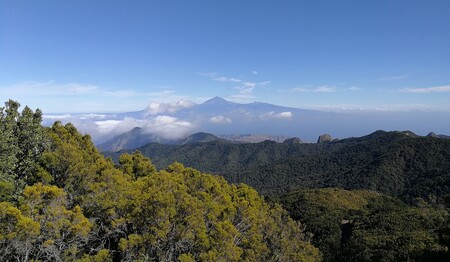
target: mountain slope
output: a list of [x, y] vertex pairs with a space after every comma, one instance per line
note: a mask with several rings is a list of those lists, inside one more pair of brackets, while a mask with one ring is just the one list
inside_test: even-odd
[[396, 132], [382, 134], [378, 133], [364, 138], [341, 141], [331, 144], [331, 150], [317, 154], [313, 154], [300, 157], [296, 156], [285, 159], [276, 160], [270, 163], [249, 169], [243, 169], [230, 175], [229, 180], [234, 182], [238, 181], [251, 184], [261, 192], [268, 193], [282, 192], [298, 187], [308, 188], [323, 187], [338, 187], [346, 189], [369, 189], [400, 197], [409, 202], [420, 201], [419, 197], [428, 201], [433, 201], [450, 191], [450, 141], [443, 139], [432, 139], [425, 137], [413, 137]]
[[179, 140], [166, 139], [160, 136], [146, 132], [145, 130], [139, 127], [132, 128], [132, 130], [119, 135], [97, 146], [100, 151], [117, 151], [125, 149], [131, 149], [140, 147], [148, 143], [155, 142], [165, 144], [176, 144]]
[[396, 199], [376, 192], [364, 190], [353, 190], [349, 191], [336, 188], [324, 188], [322, 189], [307, 189], [295, 190], [277, 199], [288, 212], [292, 218], [299, 221], [306, 226], [304, 231], [312, 233], [312, 243], [320, 249], [323, 255], [323, 261], [379, 261], [381, 257], [383, 261], [448, 261], [448, 242], [443, 241], [448, 222], [448, 213], [441, 206], [437, 208], [409, 206]]
[[[139, 149], [144, 155], [151, 158], [154, 164], [159, 168], [164, 168], [169, 164], [176, 161], [203, 171], [222, 175], [229, 181], [235, 183], [245, 182], [264, 194], [279, 194], [297, 188], [338, 187], [346, 189], [369, 189], [395, 196], [399, 196], [408, 201], [420, 201], [419, 197], [430, 202], [450, 191], [450, 140], [430, 137], [420, 137], [408, 132], [392, 132], [378, 131], [364, 137], [344, 139], [334, 142], [319, 144], [282, 144], [268, 141], [254, 144], [233, 144], [219, 141], [197, 144], [188, 144], [181, 146], [174, 146], [161, 150], [162, 145], [150, 144]], [[115, 157], [120, 153], [108, 155]]]
[[144, 129], [137, 127], [130, 131], [115, 137], [112, 139], [98, 146], [100, 151], [105, 151], [116, 152], [122, 150], [132, 150], [140, 147], [146, 144], [155, 143], [167, 145], [179, 145], [201, 143], [210, 142], [218, 140], [227, 141], [214, 135], [208, 133], [200, 132], [193, 134], [182, 139], [164, 139], [163, 137], [152, 134], [148, 134]]
[[186, 144], [203, 143], [210, 142], [218, 140], [220, 140], [220, 138], [214, 135], [208, 133], [200, 132], [191, 135], [180, 141], [180, 142], [182, 145]]

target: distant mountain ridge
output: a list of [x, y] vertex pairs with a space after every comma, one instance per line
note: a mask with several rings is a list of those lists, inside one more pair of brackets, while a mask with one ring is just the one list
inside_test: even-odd
[[[316, 142], [319, 135], [324, 134], [331, 134], [337, 138], [356, 136], [361, 136], [379, 129], [390, 130], [411, 130], [419, 134], [425, 134], [433, 129], [437, 133], [450, 134], [450, 112], [413, 112], [359, 111], [355, 110], [332, 112], [281, 106], [261, 102], [245, 103], [232, 102], [220, 97], [215, 97], [199, 104], [186, 100], [166, 103], [152, 102], [145, 108], [139, 111], [119, 113], [100, 113], [53, 115], [44, 115], [44, 125], [50, 126], [56, 119], [65, 123], [71, 122], [83, 133], [88, 133], [97, 145], [103, 149], [121, 149], [141, 146], [148, 142], [171, 143], [175, 140], [183, 139], [189, 135], [199, 132], [210, 133], [222, 138], [233, 140], [237, 142], [260, 142], [266, 140], [273, 140], [282, 143], [286, 138], [299, 137], [304, 142]], [[133, 138], [127, 132], [143, 137]], [[131, 132], [136, 126], [143, 130]], [[258, 136], [271, 136], [268, 138], [258, 138]], [[253, 134], [247, 138], [242, 134]], [[107, 141], [111, 146], [106, 145]]]
[[133, 149], [138, 148], [146, 144], [151, 143], [156, 143], [168, 145], [180, 145], [196, 143], [209, 142], [222, 139], [218, 137], [208, 133], [200, 132], [190, 135], [182, 139], [164, 139], [163, 137], [152, 134], [147, 133], [142, 128], [136, 127], [130, 131], [117, 136], [110, 140], [102, 144], [97, 146], [101, 151], [114, 151], [114, 152], [126, 149]]
[[[343, 139], [326, 143], [277, 143], [273, 141], [266, 141], [258, 143], [233, 143], [217, 140], [209, 142], [180, 145], [164, 145], [152, 143], [138, 149], [160, 169], [176, 161], [205, 172], [223, 175], [229, 182], [249, 184], [263, 194], [278, 194], [298, 188], [337, 187], [347, 189], [364, 189], [373, 190], [400, 197], [406, 201], [417, 201], [416, 198], [433, 199], [433, 195], [441, 196], [450, 190], [450, 139], [420, 136], [408, 131], [398, 132], [377, 131], [366, 136]], [[134, 150], [104, 153], [116, 160], [120, 154]]]
[[269, 135], [259, 134], [247, 134], [243, 135], [217, 135], [221, 138], [225, 139], [229, 141], [247, 143], [257, 143], [262, 142], [267, 140], [274, 141], [279, 143], [283, 142], [287, 139], [289, 139], [288, 137], [284, 136]]
[[[192, 131], [184, 136], [198, 132], [203, 132], [210, 133], [222, 138], [238, 142], [260, 142], [266, 140], [273, 140], [278, 142], [282, 142], [286, 139], [291, 137], [298, 136], [307, 141], [313, 141], [319, 134], [320, 130], [329, 130], [326, 126], [335, 126], [334, 122], [338, 120], [337, 113], [281, 106], [262, 102], [244, 103], [238, 103], [232, 102], [220, 97], [214, 97], [200, 104], [196, 104], [191, 102], [171, 104], [155, 105], [140, 111], [118, 114], [117, 118], [124, 118], [147, 119], [154, 116], [163, 115], [169, 116], [180, 121], [184, 121], [192, 125]], [[151, 126], [142, 128], [149, 134], [154, 133]], [[149, 142], [160, 142], [156, 139]], [[159, 135], [164, 135], [164, 132], [160, 132]], [[102, 144], [101, 148], [106, 148]], [[338, 121], [347, 121], [343, 119]], [[248, 136], [243, 134], [251, 134]], [[180, 139], [185, 137], [177, 137]]]
[[208, 133], [202, 132], [198, 132], [187, 137], [180, 141], [180, 143], [181, 145], [197, 143], [203, 143], [210, 142], [218, 140], [220, 140], [220, 138], [214, 135]]
[[437, 134], [433, 132], [431, 132], [426, 136], [430, 137], [439, 138], [450, 139], [450, 136], [441, 134]]
[[[109, 151], [116, 152], [122, 150], [135, 149], [144, 146], [149, 143], [156, 143], [170, 145], [183, 145], [189, 143], [198, 143], [211, 142], [217, 140], [222, 140], [223, 142], [238, 143], [259, 143], [267, 140], [279, 143], [303, 143], [302, 138], [271, 135], [255, 134], [233, 135], [216, 135], [204, 132], [198, 132], [181, 139], [166, 139], [160, 136], [146, 132], [144, 129], [137, 127], [131, 130], [113, 138], [97, 146], [102, 151]], [[338, 141], [340, 139], [334, 139], [328, 134], [323, 134], [317, 139], [317, 143], [326, 143]], [[450, 139], [450, 136], [442, 135], [438, 135], [431, 131], [427, 136], [428, 137]], [[401, 133], [407, 136], [417, 137], [417, 135], [410, 131], [394, 131], [394, 133]], [[367, 136], [375, 136], [386, 131], [377, 131]], [[219, 99], [217, 103], [221, 103]]]
[[223, 140], [224, 142], [237, 143], [259, 143], [267, 140], [274, 141], [279, 143], [283, 142], [288, 138], [284, 136], [260, 135], [256, 134], [236, 135], [217, 135], [219, 136], [204, 132], [198, 132], [181, 139], [164, 139], [163, 137], [147, 133], [142, 128], [136, 127], [130, 131], [126, 132], [107, 141], [97, 146], [100, 151], [111, 151], [116, 152], [121, 150], [134, 149], [141, 147], [149, 143], [156, 143], [168, 145], [179, 145], [209, 142], [217, 140]]
[[164, 144], [176, 144], [177, 141], [166, 139], [160, 136], [154, 134], [150, 134], [146, 132], [141, 127], [136, 127], [132, 129], [132, 130], [119, 135], [97, 146], [100, 151], [117, 151], [125, 149], [131, 149], [140, 147], [148, 143], [154, 142]]

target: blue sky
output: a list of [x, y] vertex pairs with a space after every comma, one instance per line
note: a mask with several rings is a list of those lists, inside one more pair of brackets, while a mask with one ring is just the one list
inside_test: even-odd
[[185, 99], [200, 103], [211, 97], [220, 96], [235, 102], [265, 102], [293, 107], [332, 110], [450, 111], [450, 1], [381, 0], [373, 1], [349, 0], [331, 1], [83, 1], [37, 1], [3, 0], [0, 4], [0, 98], [3, 102], [11, 98], [34, 108], [38, 107], [49, 113], [96, 112], [118, 112], [140, 110], [146, 107], [151, 101], [166, 102]]

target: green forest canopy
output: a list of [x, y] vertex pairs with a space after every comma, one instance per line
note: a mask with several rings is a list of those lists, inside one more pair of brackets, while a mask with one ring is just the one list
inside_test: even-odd
[[291, 219], [279, 205], [266, 203], [255, 190], [243, 184], [230, 185], [223, 178], [205, 174], [177, 163], [170, 164], [165, 170], [156, 170], [149, 159], [139, 153], [122, 155], [118, 166], [98, 152], [88, 135], [81, 135], [72, 124], [62, 125], [59, 121], [49, 128], [41, 127], [42, 114], [38, 109], [34, 112], [27, 107], [19, 114], [20, 103], [9, 100], [0, 111], [0, 147], [1, 151], [0, 190], [0, 260], [35, 261], [103, 261], [107, 260], [144, 261], [152, 260], [167, 261], [320, 261], [320, 252], [306, 240], [299, 223]]
[[[363, 189], [365, 185], [393, 184], [408, 186], [399, 191], [394, 187], [388, 187], [384, 193], [405, 192], [399, 196], [408, 201], [408, 205], [392, 196], [369, 190], [345, 190], [337, 188], [301, 189], [298, 183], [291, 183], [293, 191], [285, 188], [267, 202], [253, 189], [239, 181], [239, 176], [233, 177], [235, 184], [230, 184], [222, 177], [205, 174], [176, 162], [158, 170], [151, 161], [139, 152], [125, 153], [117, 157], [116, 163], [100, 154], [93, 144], [89, 136], [80, 134], [72, 124], [63, 125], [56, 121], [52, 127], [41, 126], [42, 113], [26, 107], [19, 113], [20, 104], [10, 99], [0, 111], [0, 260], [35, 261], [310, 261], [443, 261], [449, 260], [450, 230], [448, 183], [448, 162], [442, 163], [446, 158], [448, 143], [440, 140], [416, 140], [406, 139], [397, 133], [376, 134], [371, 138], [358, 139], [314, 147], [279, 149], [275, 143], [263, 143], [244, 150], [247, 155], [256, 150], [258, 154], [246, 159], [252, 166], [244, 166], [247, 170], [240, 179], [268, 189], [268, 181], [287, 183], [300, 180], [284, 180], [290, 172], [315, 172], [301, 178], [313, 187], [328, 176], [335, 185], [352, 185]], [[292, 154], [295, 150], [302, 155], [284, 160], [280, 157], [275, 165], [267, 164], [268, 155]], [[349, 176], [347, 163], [353, 163], [357, 174]], [[189, 153], [195, 155], [208, 153], [197, 149]], [[310, 154], [330, 152], [316, 159]], [[355, 179], [364, 175], [370, 174], [368, 181]], [[213, 156], [208, 165], [218, 164]], [[415, 179], [401, 180], [410, 175]], [[207, 146], [221, 147], [213, 143]]]
[[377, 192], [365, 190], [354, 190], [350, 191], [336, 188], [324, 188], [320, 189], [300, 189], [281, 196], [277, 199], [289, 212], [292, 218], [302, 223], [305, 227], [306, 234], [312, 234], [312, 243], [322, 251], [324, 261], [447, 261], [450, 257], [448, 250], [450, 238], [450, 226], [448, 212], [449, 202], [446, 206], [434, 207], [415, 207], [409, 206], [394, 198]]
[[[437, 203], [444, 196], [450, 192], [450, 139], [417, 136], [409, 132], [387, 131], [377, 131], [364, 137], [343, 139], [336, 142], [317, 144], [289, 144], [267, 141], [260, 143], [237, 144], [218, 141], [177, 146], [152, 143], [138, 149], [144, 155], [151, 158], [156, 167], [163, 168], [176, 161], [204, 172], [219, 174], [232, 183], [244, 183], [251, 186], [264, 195], [280, 195], [299, 188], [314, 188], [337, 187], [347, 189], [369, 189], [400, 198], [406, 202], [414, 204], [421, 202]], [[134, 149], [117, 153], [104, 153], [116, 160], [124, 152], [132, 153]]]

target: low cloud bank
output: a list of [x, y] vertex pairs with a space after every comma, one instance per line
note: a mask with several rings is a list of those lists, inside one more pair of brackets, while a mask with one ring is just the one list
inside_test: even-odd
[[142, 128], [144, 132], [150, 135], [153, 134], [168, 139], [175, 139], [182, 138], [194, 132], [196, 127], [194, 123], [174, 117], [165, 115], [160, 115], [143, 119], [137, 119], [129, 117], [126, 117], [122, 119], [107, 119], [107, 117], [101, 120], [97, 119], [89, 119], [76, 116], [63, 115], [61, 116], [46, 116], [44, 119], [44, 125], [50, 126], [55, 121], [61, 121], [63, 124], [70, 123], [74, 124], [81, 133], [85, 133], [90, 135], [96, 144], [102, 143], [116, 136], [129, 131], [136, 127]]
[[162, 137], [166, 139], [175, 139], [182, 138], [192, 133], [196, 127], [194, 123], [185, 120], [181, 120], [175, 117], [163, 115], [161, 115], [147, 121], [142, 127], [146, 133], [155, 134]]
[[260, 118], [264, 120], [277, 119], [291, 119], [293, 116], [292, 112], [284, 112], [276, 113], [273, 111], [271, 111], [260, 115]]
[[229, 118], [221, 115], [219, 115], [211, 117], [208, 121], [211, 123], [216, 124], [231, 124], [232, 122], [233, 121]]

